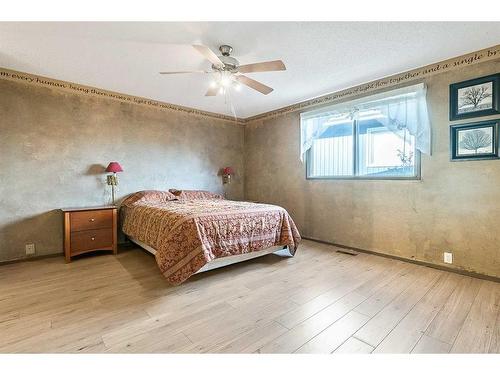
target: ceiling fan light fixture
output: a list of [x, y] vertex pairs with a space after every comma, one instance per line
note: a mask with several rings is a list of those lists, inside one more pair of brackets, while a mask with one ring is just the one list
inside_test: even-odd
[[231, 82], [230, 78], [226, 77], [223, 77], [221, 80], [221, 86], [226, 87], [226, 88], [230, 86]]
[[231, 73], [227, 71], [224, 71], [220, 73], [220, 78], [219, 83], [222, 87], [226, 88], [230, 87], [231, 84], [233, 80], [232, 78], [232, 74]]

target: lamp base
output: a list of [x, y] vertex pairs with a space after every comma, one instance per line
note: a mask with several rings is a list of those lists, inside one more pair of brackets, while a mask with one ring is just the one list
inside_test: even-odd
[[115, 205], [115, 186], [119, 185], [118, 184], [118, 179], [115, 172], [113, 175], [107, 175], [107, 184], [111, 186], [112, 188], [112, 205]]

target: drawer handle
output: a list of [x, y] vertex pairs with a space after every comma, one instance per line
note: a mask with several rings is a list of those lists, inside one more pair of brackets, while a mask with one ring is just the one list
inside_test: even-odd
[[91, 237], [91, 240], [94, 241], [95, 239], [95, 237]]
[[88, 220], [91, 222], [94, 222], [95, 220], [96, 219], [92, 218]]

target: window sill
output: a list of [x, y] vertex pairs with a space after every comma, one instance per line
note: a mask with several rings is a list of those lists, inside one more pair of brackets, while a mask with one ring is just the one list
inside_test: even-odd
[[421, 176], [401, 177], [377, 177], [355, 176], [341, 176], [337, 177], [333, 176], [331, 177], [306, 177], [306, 180], [347, 180], [376, 181], [386, 181], [390, 180], [399, 181], [421, 181]]

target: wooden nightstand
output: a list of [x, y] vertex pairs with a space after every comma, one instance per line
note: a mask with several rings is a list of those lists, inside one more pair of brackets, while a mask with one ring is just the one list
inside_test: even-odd
[[91, 207], [67, 208], [61, 209], [64, 214], [64, 245], [65, 257], [67, 262], [71, 262], [71, 257], [89, 252], [98, 251], [112, 251], [115, 255], [117, 252], [117, 206], [101, 206], [99, 207]]

